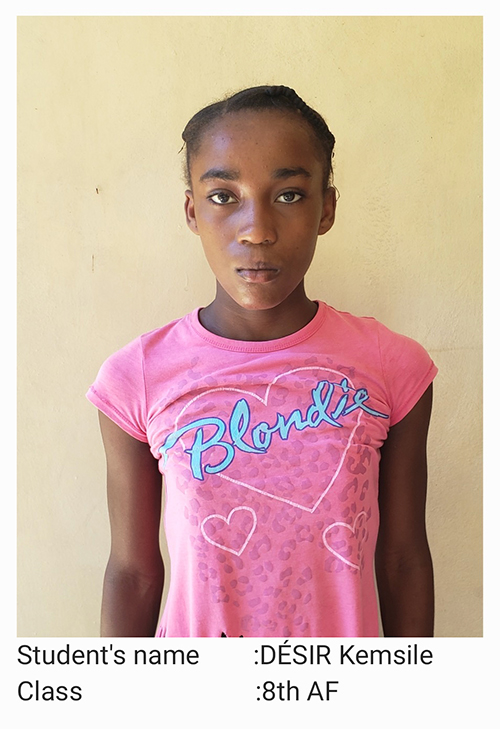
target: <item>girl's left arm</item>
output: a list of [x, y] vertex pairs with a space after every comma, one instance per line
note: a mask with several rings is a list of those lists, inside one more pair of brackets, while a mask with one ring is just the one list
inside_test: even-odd
[[376, 571], [383, 628], [385, 637], [420, 637], [433, 635], [434, 615], [434, 591], [432, 562], [426, 535], [425, 514], [427, 483], [427, 468], [426, 443], [432, 405], [432, 384], [410, 412], [398, 423], [391, 428], [381, 451], [379, 490], [380, 526], [376, 552]]

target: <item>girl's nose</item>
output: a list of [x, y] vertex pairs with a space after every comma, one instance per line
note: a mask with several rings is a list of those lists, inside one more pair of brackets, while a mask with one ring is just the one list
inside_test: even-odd
[[261, 244], [272, 244], [276, 242], [277, 234], [274, 217], [271, 209], [265, 204], [257, 202], [250, 203], [242, 210], [240, 223], [238, 231], [238, 243], [256, 245]]

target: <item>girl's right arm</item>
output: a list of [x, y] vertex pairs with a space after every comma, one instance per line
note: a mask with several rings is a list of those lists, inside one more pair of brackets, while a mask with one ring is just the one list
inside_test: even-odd
[[158, 620], [164, 580], [164, 567], [159, 545], [159, 529], [161, 514], [162, 481], [157, 461], [150, 452], [149, 445], [130, 436], [100, 411], [99, 419], [106, 455], [108, 504], [111, 529], [111, 551], [104, 579], [101, 621], [101, 637], [154, 637]]

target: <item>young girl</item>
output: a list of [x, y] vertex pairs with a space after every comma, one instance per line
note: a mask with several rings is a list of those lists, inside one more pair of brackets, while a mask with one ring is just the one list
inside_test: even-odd
[[[431, 636], [433, 628], [433, 576], [425, 529], [426, 447], [435, 366], [421, 346], [370, 318], [359, 318], [307, 298], [303, 279], [312, 261], [318, 235], [328, 232], [334, 223], [336, 200], [331, 164], [335, 140], [322, 117], [289, 88], [264, 86], [245, 90], [198, 112], [184, 129], [187, 183], [185, 210], [188, 227], [199, 236], [217, 283], [213, 303], [131, 342], [105, 362], [87, 396], [98, 408], [106, 453], [112, 545], [104, 582], [102, 636], [249, 636], [264, 637], [377, 636], [379, 632], [374, 564], [385, 636]], [[164, 575], [158, 539], [162, 473], [165, 481], [165, 527], [171, 562], [171, 580], [165, 612], [158, 622]]]

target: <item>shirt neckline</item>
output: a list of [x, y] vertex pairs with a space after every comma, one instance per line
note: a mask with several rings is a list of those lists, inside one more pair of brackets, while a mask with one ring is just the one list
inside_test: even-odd
[[326, 313], [327, 306], [323, 301], [318, 301], [318, 308], [314, 316], [309, 323], [294, 333], [278, 339], [262, 341], [249, 341], [228, 339], [212, 333], [204, 328], [200, 322], [199, 317], [199, 312], [204, 307], [199, 307], [190, 313], [190, 323], [195, 333], [211, 345], [215, 347], [229, 351], [242, 352], [271, 352], [286, 349], [296, 345], [306, 340], [316, 333], [323, 323]]

